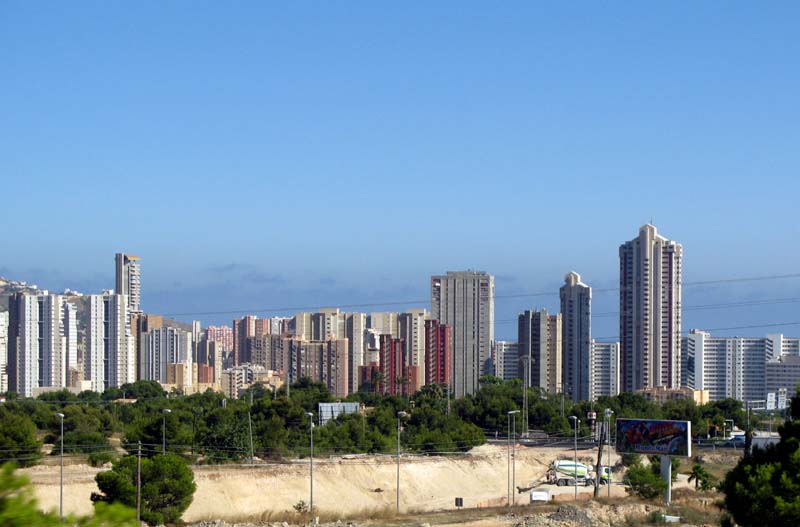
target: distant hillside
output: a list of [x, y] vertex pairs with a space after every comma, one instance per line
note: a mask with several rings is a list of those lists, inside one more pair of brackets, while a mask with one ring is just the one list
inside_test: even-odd
[[8, 307], [9, 297], [13, 294], [19, 292], [24, 292], [35, 293], [39, 288], [35, 285], [20, 281], [16, 281], [0, 276], [0, 311], [7, 311]]

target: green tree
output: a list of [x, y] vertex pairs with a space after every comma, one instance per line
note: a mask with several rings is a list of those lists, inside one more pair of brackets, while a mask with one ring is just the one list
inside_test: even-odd
[[[141, 519], [151, 525], [157, 525], [165, 523], [177, 523], [183, 513], [191, 503], [196, 487], [193, 473], [182, 457], [172, 454], [141, 459]], [[137, 491], [137, 458], [133, 456], [126, 456], [115, 463], [110, 471], [101, 472], [96, 475], [96, 482], [102, 494], [92, 493], [92, 501], [97, 502], [119, 503], [131, 507], [136, 507]]]
[[20, 466], [32, 466], [41, 458], [41, 444], [36, 438], [37, 428], [29, 418], [0, 407], [0, 463], [14, 461]]
[[[118, 390], [123, 392], [127, 398], [132, 398], [142, 400], [160, 399], [166, 397], [166, 393], [159, 383], [156, 381], [149, 381], [141, 380], [133, 383], [123, 384]], [[108, 395], [116, 398], [118, 391], [111, 391]]]
[[205, 418], [205, 430], [199, 435], [199, 444], [203, 452], [213, 455], [214, 461], [229, 460], [239, 460], [249, 455], [249, 437], [247, 417], [246, 411], [236, 412], [229, 408], [217, 408]]
[[696, 491], [701, 485], [701, 484], [709, 480], [711, 475], [706, 471], [704, 467], [698, 463], [695, 463], [692, 468], [691, 472], [689, 473], [688, 482], [690, 483], [694, 481]]
[[[779, 428], [780, 440], [777, 445], [771, 445], [764, 449], [756, 448], [750, 456], [744, 458], [726, 476], [720, 489], [725, 493], [725, 505], [737, 524], [758, 527], [762, 526], [785, 527], [800, 525], [800, 419], [795, 418]], [[800, 416], [800, 392], [792, 399], [791, 416]]]
[[[61, 411], [64, 415], [64, 444], [65, 452], [96, 452], [98, 447], [109, 446], [107, 438], [113, 431], [113, 419], [110, 413], [100, 408], [78, 405], [68, 405]], [[52, 454], [57, 454], [60, 450], [60, 421], [57, 417], [53, 416], [49, 427], [50, 433], [45, 440], [54, 444]]]
[[628, 469], [626, 478], [629, 484], [629, 491], [644, 499], [653, 499], [661, 495], [665, 492], [667, 485], [665, 481], [648, 467], [639, 464], [633, 466]]

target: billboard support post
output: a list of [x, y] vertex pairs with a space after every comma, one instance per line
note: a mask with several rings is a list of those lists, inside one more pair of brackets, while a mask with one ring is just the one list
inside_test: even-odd
[[672, 469], [671, 457], [663, 454], [660, 458], [660, 467], [661, 475], [664, 479], [666, 483], [666, 488], [664, 496], [665, 505], [669, 506], [671, 501], [671, 497]]

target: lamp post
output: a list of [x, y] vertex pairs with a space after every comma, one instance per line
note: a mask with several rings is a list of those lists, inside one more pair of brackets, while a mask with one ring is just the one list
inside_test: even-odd
[[573, 422], [574, 430], [574, 468], [573, 476], [574, 488], [574, 492], [575, 500], [577, 500], [577, 471], [578, 473], [577, 464], [577, 438], [578, 428], [580, 424], [580, 419], [573, 415], [569, 416], [569, 420]]
[[403, 411], [399, 411], [397, 414], [397, 421], [398, 425], [397, 430], [397, 464], [396, 471], [397, 469], [396, 477], [397, 481], [396, 488], [396, 510], [399, 514], [400, 508], [400, 445], [401, 423], [401, 419], [407, 416], [407, 412]]
[[511, 504], [511, 478], [510, 474], [511, 470], [511, 417], [510, 412], [507, 416], [507, 504], [510, 508]]
[[607, 451], [608, 473], [607, 485], [608, 487], [608, 497], [611, 498], [612, 471], [611, 467], [612, 465], [610, 455], [610, 446], [611, 430], [610, 426], [611, 420], [611, 416], [615, 413], [610, 409], [605, 409], [605, 415], [607, 423], [606, 429], [607, 437]]
[[519, 410], [508, 411], [508, 417], [513, 420], [513, 431], [511, 439], [511, 462], [512, 466], [511, 485], [509, 499], [509, 505], [516, 505], [516, 493], [514, 492], [515, 486], [515, 446], [516, 424], [516, 414], [520, 414]]
[[166, 454], [166, 416], [171, 413], [171, 409], [166, 408], [161, 410], [162, 414], [162, 450], [162, 454]]
[[313, 431], [314, 427], [313, 418], [313, 413], [307, 411], [306, 414], [309, 418], [310, 428], [310, 498], [309, 511], [313, 513], [314, 493], [313, 466]]
[[63, 476], [64, 472], [64, 419], [65, 415], [62, 413], [56, 413], [55, 416], [60, 418], [60, 516], [63, 520], [63, 494], [64, 480]]

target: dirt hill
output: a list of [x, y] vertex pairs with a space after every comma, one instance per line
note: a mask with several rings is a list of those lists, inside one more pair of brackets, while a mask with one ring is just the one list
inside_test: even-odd
[[[299, 501], [309, 502], [309, 468], [307, 460], [297, 460], [291, 463], [249, 467], [230, 466], [218, 467], [194, 467], [198, 488], [192, 504], [184, 516], [185, 521], [212, 519], [240, 520], [250, 518], [265, 518], [288, 511]], [[508, 475], [507, 452], [505, 447], [486, 445], [473, 450], [469, 455], [449, 457], [404, 456], [401, 461], [401, 510], [427, 511], [454, 508], [454, 497], [462, 497], [466, 507], [503, 505], [506, 499]], [[396, 466], [394, 456], [349, 456], [315, 461], [314, 474], [314, 491], [315, 507], [324, 512], [352, 517], [363, 513], [394, 508], [396, 496]], [[84, 465], [74, 465], [65, 467], [65, 512], [86, 513], [91, 510], [90, 494], [96, 490], [94, 477], [98, 470]], [[516, 481], [518, 486], [529, 486], [542, 478], [551, 461], [559, 457], [571, 457], [572, 451], [521, 448], [517, 450]], [[57, 509], [59, 496], [59, 467], [38, 467], [22, 470], [31, 477], [39, 501], [45, 509]], [[520, 502], [525, 498], [524, 494], [517, 497]]]

